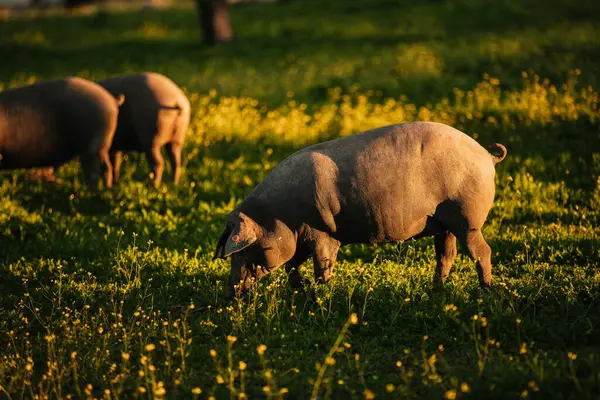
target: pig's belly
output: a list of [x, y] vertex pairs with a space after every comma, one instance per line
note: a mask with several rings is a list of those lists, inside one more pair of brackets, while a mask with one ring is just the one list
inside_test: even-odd
[[55, 143], [51, 139], [45, 142], [43, 137], [29, 141], [18, 143], [8, 146], [0, 150], [2, 157], [0, 161], [0, 169], [9, 169], [30, 168], [56, 166], [66, 163], [77, 155], [70, 149], [66, 146]]
[[433, 217], [433, 213], [422, 212], [417, 214], [413, 212], [409, 220], [404, 215], [388, 216], [383, 216], [380, 218], [371, 218], [367, 215], [355, 215], [354, 217], [336, 218], [336, 231], [330, 234], [343, 244], [364, 243], [377, 243], [405, 241], [414, 238], [430, 236], [435, 235], [443, 230], [439, 222]]
[[32, 157], [31, 155], [21, 156], [17, 154], [3, 154], [0, 163], [0, 169], [6, 169], [4, 170], [12, 169], [29, 168], [50, 167], [59, 166], [75, 158], [75, 155], [69, 156], [64, 154], [56, 155], [58, 154], [47, 155], [47, 154], [36, 157]]
[[123, 127], [117, 128], [111, 147], [111, 151], [142, 151], [142, 146], [134, 129], [127, 126]]

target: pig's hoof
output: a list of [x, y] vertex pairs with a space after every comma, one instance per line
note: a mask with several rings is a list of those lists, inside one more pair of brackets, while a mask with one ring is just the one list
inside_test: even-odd
[[492, 285], [491, 280], [487, 282], [480, 282], [480, 285], [481, 289], [488, 290], [492, 288]]
[[433, 291], [434, 291], [438, 292], [443, 290], [444, 286], [444, 284], [442, 283], [434, 283], [433, 286]]
[[289, 272], [288, 273], [288, 280], [292, 289], [300, 291], [302, 291], [310, 286], [310, 281], [302, 276], [297, 270], [293, 270]]
[[443, 288], [447, 281], [448, 280], [447, 277], [443, 277], [435, 276], [433, 280], [433, 289], [436, 290], [440, 290]]
[[308, 279], [302, 278], [301, 280], [291, 283], [291, 286], [294, 292], [294, 293], [298, 293], [304, 295], [306, 294], [307, 289], [310, 289], [311, 285], [310, 281]]
[[39, 182], [50, 183], [54, 183], [56, 182], [56, 178], [53, 172], [53, 169], [43, 169], [41, 170], [36, 170], [30, 177], [30, 179]]

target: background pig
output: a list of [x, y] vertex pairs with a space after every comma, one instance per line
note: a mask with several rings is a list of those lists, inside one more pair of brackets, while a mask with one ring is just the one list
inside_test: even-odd
[[123, 93], [126, 99], [120, 111], [117, 129], [111, 149], [111, 153], [114, 169], [114, 179], [118, 181], [123, 151], [143, 151], [153, 171], [155, 186], [161, 183], [164, 168], [164, 162], [161, 152], [162, 147], [166, 146], [167, 152], [173, 171], [173, 179], [175, 183], [179, 183], [181, 172], [181, 154], [185, 136], [190, 120], [190, 103], [179, 87], [167, 77], [154, 73], [137, 74], [125, 75], [98, 82], [102, 86], [114, 95]]
[[495, 198], [494, 165], [506, 156], [506, 148], [499, 144], [490, 145], [501, 153], [494, 157], [470, 137], [451, 127], [439, 123], [415, 122], [384, 127], [311, 146], [297, 152], [280, 163], [231, 213], [217, 245], [215, 258], [232, 257], [229, 284], [230, 294], [243, 292], [264, 276], [285, 263], [292, 287], [302, 287], [303, 281], [297, 269], [309, 257], [313, 258], [316, 281], [326, 281], [330, 278], [340, 245], [354, 243], [375, 243], [405, 240], [434, 235], [437, 264], [434, 280], [435, 285], [443, 284], [456, 255], [456, 238], [476, 262], [480, 285], [491, 285], [491, 250], [480, 232]]
[[112, 185], [112, 166], [109, 156], [109, 151], [117, 123], [119, 103], [123, 102], [123, 96], [118, 94], [119, 101], [98, 84], [79, 78], [70, 77], [35, 84], [28, 86], [0, 92], [0, 169], [36, 168], [41, 167], [56, 167], [78, 156], [80, 157], [85, 178], [91, 186], [96, 186], [103, 171], [107, 188]]

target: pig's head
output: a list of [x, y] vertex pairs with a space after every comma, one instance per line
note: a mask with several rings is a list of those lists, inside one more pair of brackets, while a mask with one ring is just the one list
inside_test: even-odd
[[280, 221], [275, 221], [271, 229], [266, 229], [244, 213], [240, 212], [231, 218], [221, 235], [213, 259], [231, 257], [231, 271], [228, 284], [228, 296], [240, 295], [246, 291], [262, 278], [292, 258], [296, 249], [296, 239], [294, 233], [284, 224]]

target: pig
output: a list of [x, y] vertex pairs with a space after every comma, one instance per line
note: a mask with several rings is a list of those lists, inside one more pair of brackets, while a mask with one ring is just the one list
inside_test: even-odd
[[153, 183], [157, 186], [161, 183], [164, 168], [164, 162], [161, 152], [161, 147], [166, 146], [167, 152], [172, 168], [173, 180], [176, 184], [180, 181], [181, 173], [181, 155], [185, 136], [190, 120], [190, 104], [184, 93], [175, 83], [165, 76], [155, 73], [141, 73], [124, 75], [97, 82], [103, 87], [116, 96], [121, 93], [125, 95], [125, 101], [120, 111], [117, 128], [110, 152], [113, 165], [114, 181], [119, 179], [123, 151], [140, 151], [144, 153], [153, 172]]
[[483, 237], [481, 229], [492, 206], [495, 193], [495, 164], [503, 160], [508, 152], [503, 145], [496, 143], [489, 146], [497, 155], [491, 154], [469, 136], [447, 125], [430, 122], [411, 122], [383, 127], [307, 147], [286, 158], [231, 212], [217, 244], [214, 259], [231, 257], [231, 268], [228, 286], [229, 297], [241, 294], [262, 278], [284, 264], [291, 286], [302, 290], [307, 281], [298, 273], [298, 267], [312, 256], [316, 282], [327, 282], [332, 275], [339, 247], [344, 244], [398, 242], [416, 238], [434, 236], [437, 263], [433, 281], [435, 288], [446, 282], [456, 253], [457, 240], [475, 261], [480, 285], [491, 286], [491, 249]]
[[117, 124], [119, 106], [125, 100], [122, 94], [114, 96], [97, 84], [77, 77], [60, 78], [0, 92], [0, 170], [7, 170], [27, 168], [57, 167], [77, 157], [80, 158], [85, 179], [90, 186], [95, 188], [103, 172], [106, 187], [112, 187], [112, 165], [109, 152]]

